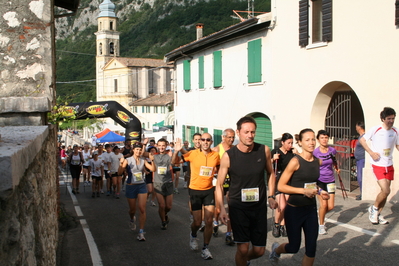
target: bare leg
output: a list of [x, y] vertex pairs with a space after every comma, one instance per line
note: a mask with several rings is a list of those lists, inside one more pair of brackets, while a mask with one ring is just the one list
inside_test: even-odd
[[387, 200], [388, 195], [390, 194], [390, 190], [391, 180], [386, 179], [382, 179], [377, 181], [381, 189], [380, 193], [377, 196], [375, 201], [374, 206], [378, 208], [379, 213], [381, 213], [381, 212], [384, 207]]

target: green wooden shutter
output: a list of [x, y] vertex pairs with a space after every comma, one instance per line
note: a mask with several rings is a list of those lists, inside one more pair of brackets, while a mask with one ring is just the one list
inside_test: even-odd
[[190, 128], [190, 139], [191, 147], [194, 147], [193, 139], [193, 135], [196, 133], [195, 128], [196, 127], [192, 126]]
[[186, 127], [184, 124], [182, 127], [182, 142], [184, 143], [185, 140], [187, 140], [186, 137]]
[[332, 0], [323, 0], [322, 5], [322, 38], [324, 42], [331, 42], [332, 40]]
[[257, 124], [257, 127], [255, 135], [255, 142], [266, 145], [267, 145], [271, 150], [273, 146], [272, 133], [272, 127], [270, 119], [265, 115], [260, 113], [257, 113], [251, 116], [255, 119], [255, 120]]
[[204, 88], [204, 56], [200, 56], [198, 59], [198, 65], [199, 71], [198, 75], [199, 79], [199, 84], [198, 84], [200, 89]]
[[262, 82], [262, 65], [261, 44], [261, 39], [259, 39], [252, 41], [248, 42], [248, 83]]
[[190, 61], [188, 60], [184, 60], [183, 63], [183, 74], [184, 90], [188, 91], [189, 90], [191, 89], [191, 76]]
[[214, 134], [214, 145], [215, 147], [222, 142], [222, 135], [223, 131], [222, 130], [214, 129], [213, 136]]
[[202, 132], [204, 133], [208, 133], [208, 128], [202, 128]]
[[309, 0], [300, 0], [299, 3], [299, 46], [304, 47], [308, 45], [309, 41], [309, 30], [308, 26], [309, 16]]
[[213, 54], [213, 67], [214, 67], [213, 71], [214, 77], [213, 84], [215, 88], [223, 86], [222, 85], [222, 51], [214, 51]]

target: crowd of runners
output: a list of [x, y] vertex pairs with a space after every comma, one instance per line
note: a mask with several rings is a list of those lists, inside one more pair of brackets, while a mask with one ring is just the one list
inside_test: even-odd
[[[302, 265], [313, 265], [316, 254], [317, 239], [319, 234], [326, 234], [325, 215], [334, 208], [335, 190], [335, 172], [339, 174], [340, 170], [335, 160], [336, 150], [329, 145], [329, 132], [320, 129], [316, 134], [311, 128], [304, 129], [294, 137], [287, 132], [282, 135], [279, 147], [272, 150], [267, 146], [254, 142], [256, 127], [256, 123], [252, 117], [243, 117], [236, 124], [236, 130], [229, 128], [223, 131], [221, 143], [214, 145], [212, 135], [208, 133], [195, 133], [192, 137], [193, 147], [189, 147], [189, 140], [176, 139], [172, 144], [165, 139], [137, 142], [126, 141], [124, 147], [99, 144], [91, 149], [88, 143], [81, 147], [74, 145], [68, 153], [63, 145], [60, 151], [61, 167], [69, 166], [72, 179], [72, 193], [79, 194], [79, 180], [82, 173], [85, 185], [92, 184], [92, 198], [98, 197], [102, 194], [119, 199], [121, 190], [125, 191], [129, 207], [130, 229], [138, 231], [137, 240], [145, 242], [146, 202], [150, 201], [152, 206], [156, 206], [155, 197], [157, 201], [161, 229], [166, 230], [169, 223], [168, 213], [172, 210], [173, 194], [178, 193], [178, 180], [182, 169], [184, 178], [184, 188], [188, 188], [188, 203], [190, 208], [191, 228], [189, 235], [189, 247], [193, 250], [200, 249], [198, 232], [203, 230], [203, 245], [201, 249], [201, 258], [208, 260], [213, 258], [209, 248], [212, 235], [217, 236], [219, 223], [227, 224], [225, 239], [226, 245], [237, 245], [235, 259], [236, 265], [250, 265], [251, 261], [262, 256], [265, 252], [267, 231], [267, 206], [274, 210], [274, 221], [271, 234], [275, 237], [288, 237], [287, 244], [272, 243], [269, 258], [273, 264], [277, 264], [281, 254], [298, 252], [303, 231], [305, 238], [305, 252]], [[396, 113], [392, 108], [386, 107], [380, 114], [382, 125], [374, 127], [365, 133], [363, 122], [358, 122], [356, 128], [359, 134], [359, 141], [356, 146], [355, 154], [360, 188], [365, 154], [369, 153], [374, 174], [381, 189], [374, 203], [369, 209], [369, 220], [374, 224], [386, 224], [390, 223], [380, 214], [389, 194], [394, 172], [392, 158], [394, 148], [399, 149], [398, 129], [393, 126]], [[105, 192], [103, 182], [106, 178]], [[233, 145], [237, 136], [237, 144]], [[319, 206], [317, 210], [316, 198]]]

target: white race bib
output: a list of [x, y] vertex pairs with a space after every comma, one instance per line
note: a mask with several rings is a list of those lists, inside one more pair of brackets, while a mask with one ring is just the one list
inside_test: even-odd
[[200, 172], [199, 175], [202, 176], [211, 177], [213, 172], [213, 167], [211, 167], [201, 166], [200, 168]]
[[167, 167], [161, 166], [159, 166], [157, 170], [158, 174], [161, 175], [165, 175], [167, 171]]
[[242, 202], [255, 202], [259, 201], [259, 188], [257, 187], [255, 188], [249, 188], [241, 189], [241, 194]]
[[336, 184], [334, 183], [329, 183], [331, 184], [327, 184], [327, 192], [332, 193], [334, 193], [336, 189]]
[[313, 183], [305, 183], [304, 186], [305, 189], [317, 189], [317, 185], [316, 182], [311, 182]]
[[143, 181], [142, 172], [135, 172], [137, 173], [133, 173], [134, 181], [136, 182]]

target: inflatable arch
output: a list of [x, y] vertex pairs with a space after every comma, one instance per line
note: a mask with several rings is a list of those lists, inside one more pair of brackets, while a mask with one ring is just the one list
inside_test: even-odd
[[116, 101], [103, 101], [99, 102], [92, 102], [74, 103], [70, 103], [63, 108], [62, 112], [64, 117], [68, 118], [74, 116], [76, 120], [80, 120], [90, 118], [103, 118], [107, 117], [111, 118], [118, 123], [123, 127], [126, 128], [125, 135], [125, 140], [132, 140], [133, 142], [137, 141], [141, 142], [141, 133], [142, 129], [140, 120], [132, 114], [125, 108]]

